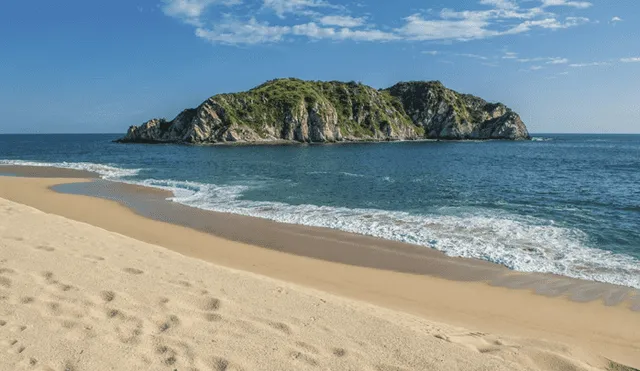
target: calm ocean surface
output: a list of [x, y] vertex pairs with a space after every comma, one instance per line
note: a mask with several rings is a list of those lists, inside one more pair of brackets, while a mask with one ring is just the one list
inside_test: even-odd
[[249, 215], [284, 222], [326, 227], [402, 241], [440, 250], [449, 255], [485, 259], [519, 271], [546, 272], [640, 288], [640, 135], [540, 135], [532, 142], [438, 142], [295, 146], [236, 146], [194, 147], [171, 145], [128, 145], [111, 143], [120, 135], [0, 135], [0, 164], [48, 165], [96, 171], [109, 180], [129, 182], [174, 190], [173, 201], [200, 208]]

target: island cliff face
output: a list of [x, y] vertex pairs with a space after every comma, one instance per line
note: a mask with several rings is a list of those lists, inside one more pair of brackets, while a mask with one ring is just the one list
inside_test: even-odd
[[279, 141], [319, 143], [328, 142], [409, 140], [426, 139], [530, 139], [527, 129], [517, 114], [500, 103], [494, 104], [473, 96], [460, 94], [446, 88], [440, 82], [417, 82], [399, 83], [388, 89], [380, 90], [358, 83], [304, 81], [296, 79], [279, 79], [267, 82], [246, 92], [215, 95], [196, 108], [184, 110], [174, 120], [154, 119], [139, 126], [130, 127], [125, 137], [117, 140], [121, 142], [207, 144], [230, 142], [243, 142], [254, 143]]
[[530, 139], [528, 131], [518, 114], [501, 103], [490, 103], [476, 96], [458, 93], [445, 87], [438, 81], [430, 82], [401, 82], [386, 90], [389, 94], [400, 99], [406, 113], [411, 119], [414, 124], [423, 127], [425, 132], [425, 138], [450, 139], [454, 140], [467, 139], [502, 139], [515, 140]]

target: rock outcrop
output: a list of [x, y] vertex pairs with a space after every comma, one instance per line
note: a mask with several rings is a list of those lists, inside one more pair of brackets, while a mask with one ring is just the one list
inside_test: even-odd
[[507, 139], [512, 140], [531, 139], [525, 125], [517, 114], [501, 103], [490, 103], [476, 96], [458, 93], [445, 87], [438, 80], [429, 82], [401, 82], [385, 90], [395, 97], [399, 98], [406, 112], [414, 123], [424, 128], [426, 138], [449, 139], [457, 140], [464, 139]]
[[230, 142], [248, 142], [252, 143], [281, 141], [294, 142], [318, 142], [414, 140], [431, 138], [444, 139], [529, 139], [528, 131], [517, 114], [501, 104], [493, 104], [476, 97], [460, 94], [446, 88], [438, 82], [420, 82], [400, 83], [388, 89], [380, 90], [358, 83], [326, 82], [305, 81], [296, 79], [279, 79], [270, 81], [246, 92], [215, 95], [196, 108], [184, 110], [174, 120], [154, 119], [139, 126], [132, 126], [119, 142], [208, 144]]

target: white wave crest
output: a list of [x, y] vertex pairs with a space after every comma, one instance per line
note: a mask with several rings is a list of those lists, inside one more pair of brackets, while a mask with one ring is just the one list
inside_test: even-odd
[[553, 273], [566, 276], [640, 288], [640, 261], [632, 257], [590, 247], [587, 234], [579, 230], [555, 226], [554, 222], [492, 210], [479, 208], [464, 211], [451, 208], [429, 215], [418, 215], [405, 212], [309, 205], [292, 205], [276, 202], [242, 200], [241, 195], [252, 187], [248, 185], [220, 185], [183, 181], [150, 179], [139, 181], [126, 178], [140, 174], [140, 169], [126, 169], [104, 164], [63, 162], [53, 163], [16, 160], [0, 160], [0, 165], [14, 165], [52, 167], [91, 171], [97, 173], [104, 179], [164, 189], [172, 191], [174, 195], [169, 200], [197, 208], [263, 218], [285, 223], [324, 227], [434, 248], [452, 256], [481, 259], [504, 265], [517, 271]]
[[580, 230], [557, 226], [552, 222], [493, 210], [477, 208], [472, 211], [458, 211], [448, 208], [441, 213], [429, 215], [418, 215], [405, 212], [309, 205], [292, 205], [276, 202], [242, 200], [241, 195], [251, 187], [244, 185], [218, 185], [193, 182], [156, 180], [146, 180], [134, 183], [173, 191], [174, 195], [170, 200], [194, 207], [221, 212], [226, 212], [268, 219], [284, 223], [324, 227], [434, 248], [452, 256], [481, 259], [497, 263], [518, 271], [552, 273], [572, 277], [640, 288], [640, 261], [630, 256], [618, 254], [588, 246], [588, 236]]
[[84, 162], [41, 162], [18, 160], [0, 160], [0, 165], [30, 166], [39, 167], [49, 167], [80, 170], [92, 172], [99, 174], [101, 178], [108, 180], [118, 180], [124, 177], [128, 177], [137, 175], [141, 169], [126, 169], [108, 165]]

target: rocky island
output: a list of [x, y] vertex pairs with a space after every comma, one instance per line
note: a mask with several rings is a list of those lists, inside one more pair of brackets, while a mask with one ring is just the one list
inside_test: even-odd
[[214, 95], [196, 108], [186, 109], [170, 122], [165, 119], [153, 119], [139, 126], [131, 126], [125, 136], [118, 142], [206, 144], [233, 142], [258, 143], [279, 141], [317, 143], [359, 141], [384, 141], [434, 139], [456, 140], [485, 139], [530, 140], [528, 130], [517, 113], [500, 103], [490, 103], [478, 97], [459, 93], [447, 88], [440, 81], [418, 82], [401, 82], [389, 88], [379, 90], [360, 83], [308, 81], [288, 78], [269, 81], [246, 92]]

